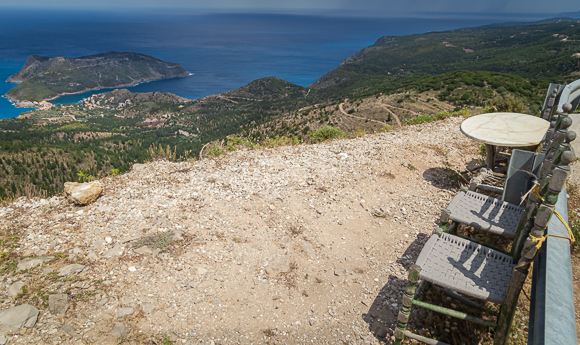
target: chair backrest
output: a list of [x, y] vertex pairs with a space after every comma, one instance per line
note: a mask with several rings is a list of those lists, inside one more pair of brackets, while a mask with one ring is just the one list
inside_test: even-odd
[[518, 247], [521, 247], [521, 251], [517, 251], [520, 255], [515, 258], [519, 260], [519, 265], [531, 263], [538, 253], [541, 247], [537, 245], [542, 237], [554, 212], [556, 202], [560, 193], [564, 188], [570, 172], [569, 164], [573, 162], [576, 157], [572, 149], [570, 147], [560, 155], [560, 163], [554, 169], [548, 182], [546, 195], [535, 205], [531, 205], [530, 215], [528, 219], [528, 223], [526, 227], [529, 231], [522, 231]]
[[548, 90], [543, 107], [540, 117], [546, 120], [550, 120], [555, 104], [560, 92], [564, 88], [558, 84], [550, 84]]
[[575, 153], [569, 148], [562, 153], [559, 159], [559, 163], [552, 172], [547, 186], [545, 194], [541, 197], [534, 196], [529, 199], [524, 216], [526, 218], [521, 220], [525, 223], [514, 244], [514, 258], [519, 264], [530, 263], [535, 257], [539, 248], [535, 248], [539, 238], [543, 237], [546, 228], [552, 216], [559, 194], [564, 188], [568, 176], [570, 172], [569, 164], [575, 160]]
[[547, 153], [550, 149], [558, 147], [559, 143], [555, 144], [553, 142], [557, 137], [557, 133], [563, 129], [566, 130], [572, 124], [571, 120], [568, 116], [568, 114], [571, 110], [573, 106], [569, 103], [563, 105], [564, 113], [558, 113], [551, 117], [550, 127], [547, 132], [542, 142], [543, 143], [542, 150], [543, 153]]
[[533, 185], [535, 179], [536, 179], [545, 156], [546, 154], [514, 149], [511, 154], [507, 172], [505, 185], [503, 191], [502, 200], [512, 204], [519, 205], [523, 197]]

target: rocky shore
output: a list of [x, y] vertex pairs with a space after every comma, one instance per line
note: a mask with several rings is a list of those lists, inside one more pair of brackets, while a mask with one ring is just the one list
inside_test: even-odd
[[104, 195], [88, 206], [75, 206], [59, 196], [46, 200], [20, 200], [0, 208], [0, 230], [6, 235], [5, 244], [15, 246], [4, 259], [0, 312], [18, 312], [25, 321], [7, 330], [0, 325], [0, 343], [70, 344], [85, 343], [117, 344], [121, 339], [135, 344], [166, 339], [179, 344], [260, 344], [264, 343], [369, 344], [390, 343], [408, 271], [430, 233], [442, 207], [448, 203], [458, 186], [447, 169], [461, 169], [477, 155], [477, 145], [459, 132], [460, 117], [417, 126], [408, 126], [396, 131], [316, 144], [253, 150], [243, 149], [214, 158], [178, 163], [159, 161], [136, 166], [127, 174], [102, 180]]

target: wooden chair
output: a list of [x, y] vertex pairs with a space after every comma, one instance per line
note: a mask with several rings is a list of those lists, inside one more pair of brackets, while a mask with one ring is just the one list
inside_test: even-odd
[[[470, 191], [457, 194], [446, 208], [442, 210], [439, 226], [442, 230], [473, 241], [475, 239], [462, 236], [457, 234], [457, 228], [461, 223], [479, 230], [512, 239], [518, 236], [519, 232], [525, 224], [525, 204], [522, 208], [522, 196], [533, 194], [530, 189], [538, 183], [545, 188], [545, 182], [556, 165], [560, 163], [561, 154], [571, 148], [570, 144], [576, 137], [576, 133], [572, 131], [567, 131], [573, 121], [568, 117], [562, 117], [559, 122], [554, 128], [558, 128], [550, 140], [544, 153], [533, 159], [531, 163], [525, 161], [525, 154], [515, 156], [510, 180], [506, 183], [507, 188], [502, 189], [503, 196], [509, 200], [502, 200]], [[519, 175], [517, 168], [526, 165], [537, 171], [539, 164], [536, 159], [544, 155], [538, 179], [534, 174], [523, 171]], [[543, 197], [547, 191], [541, 187], [536, 193], [539, 197]], [[480, 240], [480, 243], [500, 251], [504, 251], [487, 243]], [[536, 196], [528, 196], [528, 201], [533, 201]], [[525, 181], [518, 181], [515, 177], [523, 177]], [[511, 250], [508, 254], [513, 254], [514, 245]], [[534, 184], [530, 185], [533, 180]]]
[[[456, 318], [478, 323], [495, 328], [494, 344], [506, 344], [507, 338], [520, 292], [528, 273], [529, 267], [539, 251], [544, 240], [544, 232], [552, 216], [557, 199], [564, 186], [570, 170], [568, 165], [576, 159], [573, 151], [569, 148], [560, 154], [559, 163], [544, 181], [546, 192], [544, 199], [536, 199], [527, 206], [525, 226], [512, 245], [517, 248], [512, 256], [507, 254], [437, 229], [422, 250], [416, 262], [409, 271], [409, 283], [403, 298], [395, 332], [396, 344], [401, 344], [406, 337], [421, 341], [428, 344], [445, 344], [438, 341], [415, 334], [407, 330], [411, 309], [413, 305]], [[420, 300], [422, 290], [429, 285], [437, 287], [451, 297], [467, 305], [488, 312], [494, 321], [479, 318], [465, 313], [424, 302]], [[469, 298], [500, 304], [499, 313], [495, 313]]]

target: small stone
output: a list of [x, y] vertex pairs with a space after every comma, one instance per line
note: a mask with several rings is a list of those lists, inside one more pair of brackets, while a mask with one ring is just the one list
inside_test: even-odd
[[112, 238], [110, 237], [106, 237], [105, 239], [106, 243], [110, 243], [108, 244], [112, 243]]
[[143, 255], [152, 255], [153, 253], [153, 251], [149, 248], [146, 246], [145, 246], [135, 249], [134, 250], [135, 253]]
[[71, 264], [60, 269], [58, 275], [59, 276], [69, 276], [69, 275], [78, 273], [82, 272], [85, 268], [85, 266], [80, 264]]
[[344, 153], [341, 153], [337, 154], [336, 158], [339, 160], [341, 160], [341, 161], [346, 159], [348, 158], [348, 154]]
[[152, 304], [144, 304], [142, 307], [143, 311], [147, 314], [151, 314], [155, 310], [155, 306]]
[[102, 212], [106, 212], [112, 210], [112, 208], [110, 206], [106, 205], [102, 205], [98, 207], [97, 206], [97, 210]]
[[128, 334], [129, 332], [128, 328], [125, 326], [123, 322], [118, 322], [113, 328], [110, 334], [119, 338], [124, 336]]
[[73, 327], [69, 325], [63, 325], [59, 328], [64, 331], [68, 333], [69, 335], [73, 336], [75, 333], [75, 331]]
[[123, 251], [124, 248], [119, 244], [117, 244], [105, 254], [105, 257], [110, 258], [108, 257], [118, 256], [122, 255]]
[[92, 243], [92, 247], [96, 249], [99, 249], [103, 247], [104, 245], [104, 241], [101, 239], [97, 239]]
[[122, 317], [126, 316], [131, 315], [134, 313], [134, 309], [129, 307], [122, 307], [117, 310], [117, 315], [118, 317]]
[[45, 262], [54, 259], [54, 256], [51, 256], [47, 257], [27, 258], [19, 261], [17, 265], [17, 271], [19, 271], [32, 268]]
[[54, 272], [54, 268], [45, 268], [44, 270], [43, 268], [43, 273], [46, 274], [50, 274], [48, 273]]
[[135, 272], [136, 271], [136, 267], [135, 266], [132, 266], [128, 267], [128, 270], [132, 272]]
[[1, 335], [0, 336], [0, 345], [4, 345], [7, 344], [8, 340], [6, 337], [7, 336]]
[[371, 326], [371, 330], [377, 337], [384, 338], [387, 334], [387, 329], [383, 323], [376, 321]]
[[94, 181], [88, 183], [66, 182], [64, 185], [64, 189], [65, 195], [68, 199], [76, 204], [81, 205], [87, 205], [95, 201], [102, 193], [103, 189], [99, 181]]
[[265, 269], [266, 273], [271, 277], [275, 277], [276, 276], [280, 273], [288, 272], [290, 269], [290, 259], [285, 255], [281, 255], [278, 257], [269, 264]]
[[22, 293], [22, 287], [24, 286], [24, 282], [23, 281], [20, 281], [13, 283], [8, 289], [7, 293], [10, 298], [14, 298], [19, 295], [18, 294]]
[[334, 271], [334, 275], [336, 276], [340, 276], [341, 271], [339, 269], [335, 269]]
[[94, 261], [98, 260], [99, 259], [98, 255], [94, 252], [90, 252], [87, 256], [87, 259]]
[[140, 297], [139, 300], [141, 303], [153, 303], [156, 302], [152, 299], [148, 297]]
[[184, 239], [183, 237], [184, 231], [180, 230], [172, 230], [173, 236], [172, 240], [177, 241], [179, 241]]
[[109, 299], [105, 297], [103, 298], [98, 302], [99, 306], [102, 306], [106, 304], [109, 300]]
[[56, 315], [61, 314], [65, 314], [67, 310], [69, 305], [68, 302], [68, 295], [64, 294], [54, 294], [49, 296], [49, 310], [51, 313]]
[[20, 328], [24, 327], [29, 328], [33, 327], [36, 323], [39, 313], [38, 309], [31, 305], [27, 304], [23, 304], [6, 310], [0, 313], [0, 330], [13, 332], [17, 332]]
[[304, 252], [309, 258], [314, 258], [315, 254], [315, 252], [312, 246], [312, 244], [306, 241], [302, 241], [302, 244]]
[[78, 255], [83, 253], [83, 250], [80, 248], [76, 247], [74, 248], [69, 252], [74, 255]]

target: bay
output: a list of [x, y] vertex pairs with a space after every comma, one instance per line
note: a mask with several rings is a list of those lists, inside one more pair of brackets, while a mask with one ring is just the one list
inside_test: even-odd
[[[292, 14], [210, 13], [176, 11], [172, 12], [99, 12], [2, 9], [0, 13], [0, 80], [4, 80], [20, 69], [29, 55], [76, 57], [110, 51], [130, 51], [151, 55], [166, 61], [179, 63], [192, 74], [188, 77], [150, 82], [128, 88], [134, 92], [162, 91], [193, 99], [237, 88], [259, 78], [273, 76], [304, 86], [309, 85], [325, 73], [336, 67], [345, 59], [384, 35], [403, 35], [475, 26], [519, 19], [487, 17], [470, 18], [465, 16], [438, 18], [368, 18], [357, 17]], [[0, 98], [0, 119], [18, 116], [24, 109], [15, 108], [6, 98]], [[76, 95], [68, 95], [52, 101], [56, 103], [73, 103], [105, 89]], [[7, 92], [14, 84], [0, 83], [0, 94]]]

